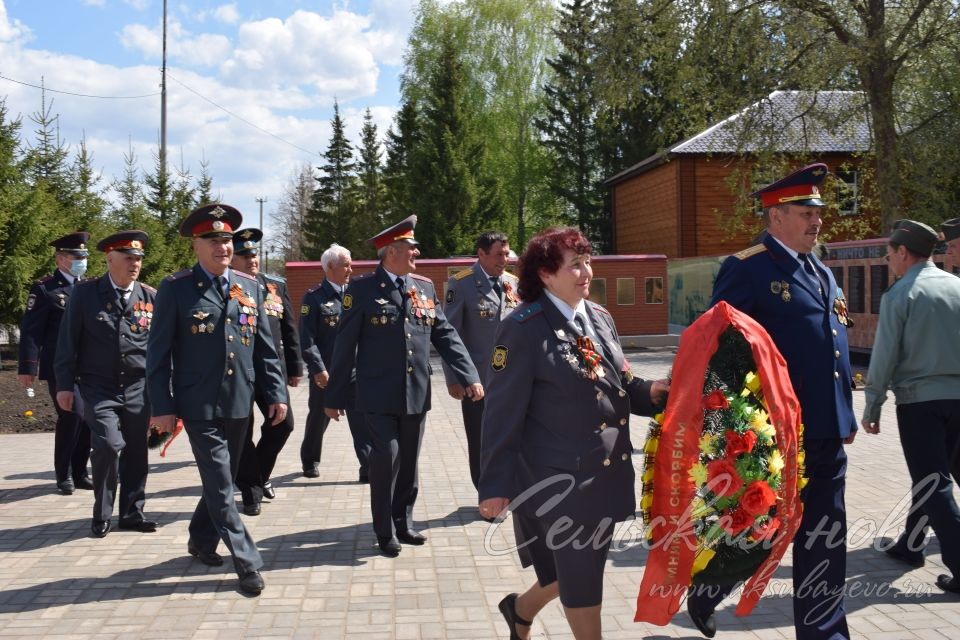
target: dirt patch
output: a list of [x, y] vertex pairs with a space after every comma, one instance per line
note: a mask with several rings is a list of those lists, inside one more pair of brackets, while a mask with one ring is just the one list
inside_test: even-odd
[[33, 398], [28, 397], [18, 378], [16, 361], [5, 359], [0, 362], [0, 433], [16, 433], [51, 432], [55, 430], [56, 412], [45, 381], [35, 380], [35, 394]]

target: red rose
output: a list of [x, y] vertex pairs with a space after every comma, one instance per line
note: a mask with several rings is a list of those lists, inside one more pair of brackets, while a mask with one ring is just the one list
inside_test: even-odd
[[705, 409], [714, 410], [725, 409], [729, 407], [729, 403], [726, 397], [721, 390], [718, 389], [705, 396], [703, 401]]
[[770, 509], [776, 502], [776, 495], [767, 482], [760, 480], [755, 480], [748, 485], [740, 501], [741, 508], [748, 513], [754, 516], [759, 516], [768, 514]]
[[734, 536], [739, 534], [749, 527], [753, 525], [755, 517], [747, 513], [740, 508], [737, 508], [732, 511], [726, 513], [721, 517], [719, 522], [726, 532]]
[[757, 441], [757, 435], [753, 430], [748, 430], [742, 435], [728, 429], [725, 433], [726, 443], [726, 455], [734, 460], [738, 455], [751, 452]]
[[734, 495], [743, 487], [743, 480], [739, 475], [733, 462], [728, 459], [721, 459], [709, 463], [707, 467], [708, 473], [708, 484], [711, 491], [717, 495], [727, 497]]
[[772, 537], [778, 529], [780, 524], [780, 520], [776, 518], [771, 518], [759, 525], [754, 526], [752, 533], [752, 537], [756, 540], [766, 540]]

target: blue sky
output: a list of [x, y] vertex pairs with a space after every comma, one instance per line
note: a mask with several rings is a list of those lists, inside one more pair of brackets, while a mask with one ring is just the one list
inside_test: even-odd
[[[357, 143], [364, 110], [369, 107], [383, 137], [398, 105], [398, 79], [416, 0], [238, 0], [232, 1], [168, 0], [168, 152], [171, 163], [199, 174], [201, 161], [206, 160], [221, 198], [247, 214], [247, 224], [257, 224], [257, 197], [267, 197], [266, 219], [297, 168], [306, 162], [316, 167], [328, 142], [333, 101], [338, 98], [350, 139]], [[23, 116], [24, 138], [31, 139], [34, 126], [28, 116], [40, 109], [40, 91], [13, 81], [45, 86], [53, 90], [100, 96], [139, 96], [160, 91], [162, 0], [0, 0], [0, 77], [0, 92], [11, 116]], [[105, 181], [122, 174], [124, 153], [132, 146], [141, 167], [151, 169], [159, 138], [160, 96], [137, 99], [86, 98], [50, 92], [62, 139], [74, 150], [83, 136]], [[212, 102], [240, 117], [233, 117]]]

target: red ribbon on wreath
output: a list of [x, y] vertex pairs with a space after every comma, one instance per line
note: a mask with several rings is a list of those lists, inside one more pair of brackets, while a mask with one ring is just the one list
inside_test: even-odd
[[736, 611], [738, 617], [749, 614], [759, 599], [799, 526], [802, 510], [797, 484], [797, 460], [800, 426], [800, 407], [792, 386], [785, 361], [770, 336], [754, 319], [721, 301], [685, 330], [673, 367], [673, 377], [654, 469], [654, 486], [651, 513], [651, 547], [638, 595], [635, 620], [665, 626], [677, 611], [690, 583], [697, 542], [692, 525], [691, 506], [696, 489], [688, 473], [699, 458], [699, 444], [704, 418], [703, 393], [704, 372], [717, 348], [720, 335], [732, 325], [749, 343], [771, 422], [775, 429], [777, 445], [786, 463], [783, 469], [778, 508], [779, 526], [774, 530], [771, 553], [746, 583]]

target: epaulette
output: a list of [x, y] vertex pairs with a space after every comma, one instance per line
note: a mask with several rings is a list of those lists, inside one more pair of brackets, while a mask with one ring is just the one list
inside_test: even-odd
[[35, 281], [37, 285], [38, 284], [44, 284], [54, 278], [54, 276], [52, 275], [48, 275]]
[[611, 316], [610, 312], [603, 306], [597, 303], [590, 301], [586, 301], [590, 306], [590, 308], [597, 312], [601, 313], [607, 316]]
[[360, 280], [366, 279], [372, 276], [377, 272], [371, 271], [355, 276], [351, 275], [350, 282], [356, 282]]
[[515, 280], [516, 280], [520, 279], [516, 275], [508, 271], [504, 270], [502, 276], [505, 277]]
[[157, 290], [151, 286], [145, 283], [141, 283], [141, 287], [149, 292], [153, 294], [157, 294]]
[[767, 250], [767, 247], [763, 244], [758, 244], [753, 246], [732, 255], [741, 261], [752, 256], [763, 252]]
[[518, 308], [506, 317], [517, 322], [523, 323], [541, 313], [542, 313], [543, 309], [540, 303], [535, 302], [526, 307], [522, 307]]
[[74, 283], [76, 287], [87, 286], [91, 284], [94, 284], [98, 282], [98, 279], [87, 279], [89, 280], [85, 280]]
[[410, 277], [417, 280], [428, 282], [432, 285], [433, 284], [431, 279], [421, 275], [414, 273], [409, 273]]
[[474, 269], [470, 268], [462, 270], [453, 275], [454, 280], [461, 280], [472, 275]]
[[255, 277], [244, 272], [236, 270], [233, 270], [234, 274], [238, 276], [252, 281], [256, 281]]
[[265, 279], [273, 280], [277, 282], [282, 284], [286, 284], [286, 279], [282, 277], [271, 274], [263, 273]]
[[166, 277], [166, 280], [171, 281], [181, 279], [193, 273], [192, 269], [187, 269], [177, 272]]
[[317, 284], [310, 288], [305, 292], [305, 295], [314, 293], [320, 289], [322, 285], [321, 284]]

